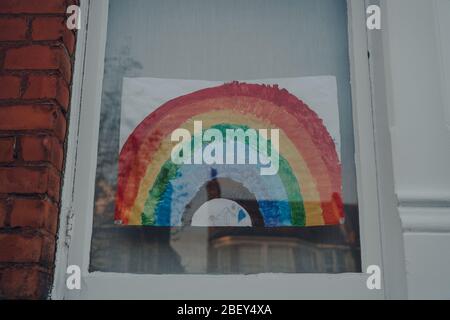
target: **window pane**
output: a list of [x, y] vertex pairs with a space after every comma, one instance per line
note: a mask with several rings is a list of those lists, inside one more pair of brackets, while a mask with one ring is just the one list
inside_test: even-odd
[[[347, 8], [345, 0], [189, 0], [110, 0], [101, 112], [90, 271], [158, 274], [181, 273], [204, 274], [278, 272], [300, 273], [305, 272], [361, 272], [358, 208], [354, 154], [354, 145], [347, 29]], [[280, 219], [275, 223], [268, 221], [260, 202], [255, 204], [252, 191], [232, 179], [216, 177], [204, 185], [195, 185], [199, 192], [181, 218], [182, 225], [174, 224], [167, 208], [156, 222], [143, 213], [141, 225], [117, 224], [117, 207], [119, 156], [123, 147], [120, 129], [127, 125], [134, 129], [138, 123], [128, 122], [133, 116], [128, 108], [146, 97], [148, 88], [165, 98], [163, 86], [159, 91], [148, 83], [161, 83], [153, 79], [177, 79], [225, 82], [258, 79], [281, 79], [287, 83], [293, 78], [304, 79], [335, 79], [337, 115], [326, 122], [329, 129], [334, 125], [340, 141], [333, 139], [341, 161], [342, 190], [333, 190], [342, 194], [345, 223], [314, 226], [285, 225]], [[234, 213], [212, 212], [208, 203], [222, 198], [227, 191], [229, 206], [222, 207]], [[320, 102], [329, 92], [317, 90], [304, 92]], [[169, 99], [161, 98], [160, 104], [154, 105], [148, 100], [148, 117]], [[243, 226], [223, 226], [233, 215]], [[158, 167], [159, 176], [164, 179], [170, 176], [170, 170]], [[210, 220], [220, 221], [219, 225], [197, 226]], [[304, 202], [299, 204], [294, 201], [290, 205], [314, 206], [318, 204]], [[148, 192], [148, 206], [155, 198], [153, 191]], [[307, 189], [307, 181], [298, 181], [299, 188]], [[274, 186], [267, 196], [272, 197], [278, 192]], [[306, 140], [294, 139], [292, 143], [302, 145]], [[169, 84], [176, 82], [182, 88], [185, 83], [167, 80]], [[122, 192], [126, 195], [132, 190], [125, 188]], [[160, 121], [161, 128], [170, 125]], [[255, 178], [248, 172], [248, 180]], [[213, 177], [216, 168], [210, 168]], [[296, 95], [303, 101], [306, 97]]]

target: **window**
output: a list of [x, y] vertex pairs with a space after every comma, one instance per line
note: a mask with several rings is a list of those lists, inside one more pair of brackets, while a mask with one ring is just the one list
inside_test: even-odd
[[[164, 82], [154, 80], [146, 87], [145, 78], [167, 78], [222, 81], [256, 79], [329, 76], [336, 77], [338, 112], [333, 120], [340, 129], [341, 141], [335, 145], [342, 161], [342, 190], [345, 206], [346, 224], [312, 228], [269, 228], [263, 231], [222, 230], [220, 237], [246, 236], [250, 239], [263, 232], [275, 242], [287, 236], [300, 238], [320, 251], [320, 244], [345, 246], [359, 253], [358, 209], [355, 174], [352, 108], [351, 104], [346, 11], [346, 1], [299, 1], [295, 3], [287, 1], [259, 6], [257, 2], [194, 1], [189, 3], [177, 1], [135, 1], [132, 6], [124, 0], [110, 0], [98, 149], [92, 245], [90, 271], [146, 273], [208, 273], [211, 256], [208, 249], [211, 230], [187, 226], [182, 228], [161, 226], [133, 227], [114, 224], [115, 205], [117, 198], [119, 153], [125, 146], [120, 142], [123, 123], [131, 120], [127, 112], [136, 112], [139, 90], [150, 90], [152, 86], [164, 87]], [[245, 255], [238, 249], [239, 264], [243, 267], [231, 269], [242, 273], [279, 272], [304, 272], [293, 264], [289, 248], [271, 246], [265, 252], [273, 266], [266, 268], [251, 254]], [[356, 254], [351, 268], [342, 267], [345, 272], [361, 272], [360, 259]], [[224, 194], [228, 183], [218, 180], [218, 186]], [[146, 98], [143, 109], [150, 115], [147, 104], [152, 104], [145, 94], [140, 94]], [[237, 183], [229, 188], [235, 193], [242, 194]], [[306, 27], [321, 21], [316, 32]], [[299, 181], [300, 189], [306, 188], [306, 182]], [[323, 268], [327, 272], [333, 272], [337, 268]], [[132, 101], [129, 109], [125, 110], [128, 99]], [[261, 21], [257, 20], [258, 15], [266, 18]], [[216, 51], [224, 45], [223, 53]], [[212, 22], [211, 17], [217, 17], [217, 21]], [[155, 259], [159, 263], [147, 263]], [[350, 233], [357, 236], [350, 239]], [[185, 87], [190, 82], [182, 82]], [[319, 91], [318, 96], [326, 94]]]
[[[309, 296], [299, 285], [308, 283], [317, 288], [328, 288], [332, 281], [341, 292], [359, 292], [365, 288], [365, 275], [360, 273], [368, 263], [380, 263], [380, 249], [376, 186], [371, 118], [369, 80], [367, 62], [366, 35], [364, 25], [364, 7], [362, 1], [311, 0], [270, 2], [266, 1], [134, 1], [132, 6], [124, 0], [91, 1], [88, 7], [90, 20], [87, 37], [77, 162], [74, 211], [83, 215], [76, 218], [68, 263], [81, 264], [88, 287], [81, 295], [95, 296], [101, 292], [96, 289], [107, 284], [127, 287], [138, 296], [148, 289], [147, 285], [164, 283], [169, 293], [182, 294], [176, 289], [196, 283], [205, 290], [213, 285], [206, 280], [214, 277], [214, 285], [234, 283], [242, 289], [241, 296], [254, 291], [260, 286], [270, 286], [277, 294], [287, 285], [298, 284], [299, 290], [289, 291], [301, 296]], [[340, 125], [338, 151], [342, 165], [342, 195], [346, 219], [344, 224], [311, 227], [291, 226], [238, 228], [234, 227], [154, 226], [119, 225], [114, 217], [116, 201], [118, 162], [120, 150], [120, 131], [125, 82], [145, 83], [149, 79], [198, 80], [211, 82], [248, 81], [264, 82], [269, 79], [325, 77], [335, 78], [338, 116], [333, 120]], [[248, 192], [230, 180], [212, 179], [222, 189], [239, 190], [238, 195]], [[238, 198], [232, 205], [244, 210], [244, 217], [252, 215], [250, 207]], [[323, 278], [312, 273], [348, 273], [345, 277], [339, 275]], [[358, 43], [357, 47], [348, 45], [349, 41]], [[381, 292], [366, 292], [376, 297]], [[275, 278], [263, 274], [281, 274]], [[155, 297], [162, 297], [156, 292], [150, 290]], [[121, 296], [116, 291], [107, 294]], [[356, 90], [350, 83], [358, 83]]]

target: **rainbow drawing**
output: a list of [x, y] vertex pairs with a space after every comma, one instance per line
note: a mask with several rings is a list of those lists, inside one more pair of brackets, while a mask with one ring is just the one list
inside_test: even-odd
[[[116, 222], [126, 225], [163, 226], [233, 226], [288, 227], [317, 226], [338, 224], [344, 221], [342, 195], [341, 167], [335, 144], [323, 122], [313, 110], [295, 96], [277, 86], [232, 82], [181, 96], [165, 103], [147, 116], [128, 137], [120, 152], [115, 212]], [[260, 165], [216, 164], [211, 165], [201, 164], [196, 165], [176, 164], [171, 161], [171, 152], [174, 144], [171, 140], [171, 133], [180, 127], [192, 131], [194, 121], [202, 121], [204, 130], [212, 128], [222, 131], [230, 128], [253, 129], [279, 129], [279, 169], [277, 175], [260, 175]], [[204, 142], [201, 147], [205, 148], [209, 144]], [[255, 148], [248, 144], [245, 148]]]

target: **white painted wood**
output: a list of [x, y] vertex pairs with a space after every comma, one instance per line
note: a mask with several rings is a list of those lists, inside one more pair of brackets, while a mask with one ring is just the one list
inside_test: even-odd
[[379, 299], [383, 297], [382, 291], [376, 290], [368, 290], [366, 286], [367, 275], [363, 274], [344, 274], [338, 275], [316, 274], [301, 274], [297, 275], [279, 274], [266, 274], [241, 276], [231, 275], [227, 276], [195, 275], [149, 276], [122, 274], [94, 273], [84, 278], [82, 299], [176, 299], [187, 300], [198, 299], [213, 300], [217, 299], [230, 300], [259, 300], [322, 299]]
[[394, 166], [395, 192], [398, 198], [399, 210], [404, 231], [404, 240], [408, 294], [408, 298], [450, 298], [450, 279], [447, 274], [450, 269], [450, 168], [450, 141], [448, 133], [448, 64], [450, 57], [448, 34], [450, 17], [449, 0], [434, 0], [430, 1], [414, 0], [383, 0], [384, 13], [383, 26], [384, 49], [386, 60], [385, 70], [386, 78], [387, 105], [389, 110], [389, 121], [392, 144], [392, 154]]
[[61, 205], [59, 223], [58, 238], [56, 252], [54, 280], [52, 291], [50, 295], [51, 299], [62, 299], [66, 290], [65, 283], [65, 279], [68, 260], [68, 250], [70, 242], [70, 228], [71, 218], [74, 214], [73, 207], [74, 185], [76, 169], [76, 158], [78, 147], [78, 139], [80, 119], [80, 111], [82, 87], [83, 83], [82, 81], [84, 69], [84, 60], [87, 31], [88, 13], [88, 1], [81, 1], [80, 6], [81, 21], [80, 28], [77, 33], [77, 41], [75, 59], [76, 61], [73, 72], [72, 91], [70, 107], [70, 114], [68, 130], [68, 139], [66, 149], [66, 155], [64, 171], [64, 177], [61, 195]]
[[411, 299], [450, 299], [450, 277], [448, 273], [450, 269], [450, 255], [449, 253], [450, 233], [404, 233], [408, 284], [408, 297]]
[[359, 201], [360, 219], [361, 253], [364, 271], [370, 265], [376, 264], [381, 266], [381, 256], [379, 214], [376, 165], [375, 160], [375, 144], [373, 132], [374, 125], [372, 115], [372, 109], [370, 75], [368, 59], [367, 35], [365, 9], [364, 1], [354, 0], [348, 1], [349, 9], [349, 33], [351, 68], [352, 98], [355, 141], [355, 157], [357, 176], [357, 184]]
[[389, 60], [389, 68], [386, 75], [389, 80], [388, 87], [388, 106], [390, 110], [390, 118], [393, 152], [394, 174], [397, 194], [448, 194], [450, 190], [450, 138], [445, 120], [441, 71], [442, 69], [438, 40], [435, 27], [437, 14], [431, 1], [415, 0], [398, 0], [394, 1], [383, 1], [386, 8], [384, 24], [387, 42], [386, 53]]
[[435, 208], [405, 207], [400, 207], [399, 210], [403, 226], [405, 232], [420, 232], [437, 233], [450, 232], [450, 207], [446, 208], [441, 208], [439, 207]]
[[388, 32], [385, 19], [386, 9], [382, 1], [366, 0], [366, 7], [373, 4], [382, 6], [382, 31], [374, 30], [368, 32], [368, 45], [370, 53], [369, 63], [371, 78], [374, 127], [376, 161], [378, 184], [378, 196], [380, 216], [380, 228], [385, 290], [387, 299], [406, 299], [407, 290], [405, 270], [402, 226], [397, 207], [397, 199], [395, 195], [392, 155], [392, 148], [389, 121], [389, 114], [387, 106], [387, 95], [388, 87], [385, 70], [389, 70], [389, 61], [386, 57], [385, 37]]
[[[88, 36], [86, 40], [85, 62], [84, 69], [80, 121], [80, 129], [78, 133], [78, 146], [76, 156], [76, 171], [74, 185], [73, 210], [74, 214], [73, 235], [69, 251], [68, 265], [78, 265], [81, 269], [84, 277], [88, 272], [90, 244], [92, 229], [92, 222], [94, 191], [98, 136], [100, 120], [100, 108], [105, 47], [106, 43], [108, 4], [108, 0], [89, 1], [88, 30]], [[81, 298], [80, 291], [66, 291], [65, 298]]]
[[408, 190], [400, 190], [396, 191], [399, 206], [402, 207], [450, 207], [450, 192], [445, 190], [436, 190], [424, 188], [420, 192], [416, 191], [412, 192]]
[[[105, 50], [108, 7], [107, 0], [90, 1], [89, 16], [89, 29], [86, 47], [86, 60], [84, 72], [79, 134], [76, 158], [76, 171], [74, 185], [73, 211], [75, 215], [73, 235], [69, 251], [68, 265], [76, 264], [82, 268], [82, 291], [66, 291], [65, 298], [71, 299], [82, 298], [226, 298], [360, 298], [384, 298], [384, 290], [367, 290], [366, 285], [367, 276], [363, 274], [340, 274], [336, 275], [302, 274], [291, 275], [285, 274], [264, 274], [252, 276], [240, 275], [233, 276], [189, 275], [144, 275], [89, 273], [89, 255], [92, 226], [92, 219], [101, 93], [103, 72], [103, 58]], [[361, 214], [362, 250], [363, 268], [371, 264], [382, 265], [381, 256], [377, 182], [374, 143], [369, 72], [367, 56], [367, 37], [365, 25], [365, 11], [364, 2], [360, 0], [349, 0], [349, 32], [351, 39], [350, 55], [353, 90], [353, 102], [357, 152], [356, 159], [357, 163], [358, 189]]]
[[450, 42], [449, 38], [450, 22], [450, 0], [434, 0], [435, 20], [438, 47], [438, 51], [441, 75], [441, 86], [443, 103], [446, 125], [450, 135]]

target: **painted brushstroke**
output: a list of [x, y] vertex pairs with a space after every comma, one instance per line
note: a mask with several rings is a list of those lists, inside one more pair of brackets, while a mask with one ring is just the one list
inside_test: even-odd
[[[202, 90], [169, 101], [145, 118], [128, 138], [120, 153], [115, 218], [124, 225], [181, 226], [188, 207], [194, 199], [199, 199], [200, 188], [218, 179], [229, 179], [233, 188], [242, 187], [256, 203], [249, 211], [259, 211], [265, 227], [290, 226], [316, 226], [342, 223], [344, 215], [341, 197], [341, 169], [334, 142], [320, 118], [312, 110], [296, 97], [278, 87], [234, 82], [217, 87]], [[280, 169], [276, 176], [262, 176], [258, 174], [258, 165], [176, 165], [170, 161], [170, 154], [173, 144], [170, 140], [170, 133], [177, 128], [192, 129], [195, 120], [202, 120], [204, 129], [215, 128], [223, 131], [227, 128], [280, 129]], [[233, 190], [226, 190], [226, 183], [221, 192], [229, 197], [240, 197], [233, 194]], [[237, 201], [246, 205], [246, 199], [228, 199]]]

